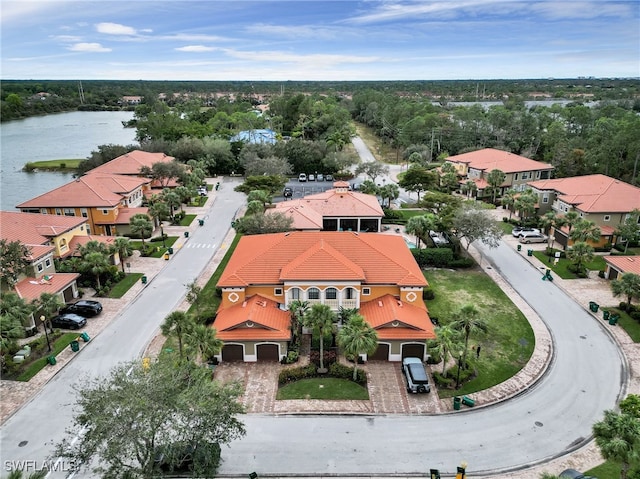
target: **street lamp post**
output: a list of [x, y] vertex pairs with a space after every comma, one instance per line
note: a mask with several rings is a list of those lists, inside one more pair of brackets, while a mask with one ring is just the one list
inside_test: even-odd
[[462, 360], [463, 353], [460, 352], [458, 356], [458, 365], [456, 383], [456, 391], [459, 387], [460, 379], [460, 372], [461, 368]]
[[46, 318], [43, 314], [41, 317], [40, 315], [40, 319], [43, 324], [44, 329], [48, 347], [48, 351], [50, 352], [52, 351], [48, 334], [46, 322]]

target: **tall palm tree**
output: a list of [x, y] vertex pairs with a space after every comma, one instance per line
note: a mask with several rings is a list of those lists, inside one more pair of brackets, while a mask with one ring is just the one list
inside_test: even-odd
[[617, 413], [611, 410], [604, 411], [604, 419], [594, 424], [592, 428], [596, 444], [599, 448], [604, 459], [620, 463], [621, 467], [620, 478], [625, 479], [627, 478], [631, 463], [637, 460], [639, 456], [638, 445], [640, 441], [640, 420], [628, 414], [622, 413]]
[[117, 237], [114, 242], [113, 246], [115, 250], [118, 254], [120, 258], [121, 267], [123, 272], [125, 272], [125, 260], [131, 256], [133, 252], [130, 242], [129, 238], [123, 237]]
[[195, 324], [193, 318], [188, 313], [181, 311], [174, 311], [167, 316], [161, 326], [161, 331], [164, 336], [169, 337], [173, 336], [177, 338], [180, 359], [184, 359], [184, 340], [186, 335], [189, 334]]
[[621, 295], [626, 297], [627, 301], [627, 305], [630, 305], [633, 298], [640, 298], [640, 275], [632, 273], [625, 273], [618, 279], [614, 279], [611, 283], [612, 294], [616, 297]]
[[576, 221], [570, 234], [570, 238], [575, 242], [599, 242], [601, 235], [601, 231], [599, 227], [593, 222], [588, 220], [581, 219]]
[[459, 342], [461, 338], [461, 332], [451, 327], [451, 325], [443, 325], [435, 328], [436, 338], [436, 350], [442, 359], [443, 365], [442, 375], [446, 378], [446, 368], [447, 356], [451, 355], [451, 351], [459, 349]]
[[510, 189], [506, 190], [500, 200], [501, 204], [504, 206], [506, 206], [509, 211], [509, 220], [511, 220], [514, 206], [516, 202], [517, 197], [520, 193], [511, 187]]
[[205, 362], [221, 351], [224, 344], [222, 340], [217, 337], [217, 330], [210, 326], [203, 324], [195, 324], [186, 334], [186, 340], [189, 345], [196, 350], [200, 357], [200, 362]]
[[151, 235], [153, 231], [153, 224], [148, 215], [141, 213], [134, 215], [129, 222], [131, 233], [141, 238], [143, 247], [144, 247], [145, 243], [145, 239]]
[[200, 309], [201, 305], [199, 299], [202, 292], [202, 288], [197, 283], [197, 279], [194, 279], [193, 281], [185, 285], [187, 287], [187, 291], [185, 299], [194, 307], [195, 311], [195, 320], [199, 322], [200, 314]]
[[558, 217], [554, 211], [549, 211], [540, 217], [540, 221], [544, 232], [548, 235], [548, 247], [550, 248], [552, 247], [551, 238], [552, 238], [551, 231], [552, 228], [558, 228], [561, 226]]
[[100, 275], [104, 273], [108, 270], [110, 265], [107, 256], [102, 253], [96, 251], [84, 255], [82, 259], [82, 266], [83, 270], [95, 276], [97, 290], [101, 289]]
[[424, 215], [411, 217], [406, 223], [405, 230], [408, 234], [412, 234], [416, 236], [416, 244], [419, 249], [421, 242], [427, 243], [426, 238], [430, 238], [429, 232], [435, 229], [436, 225], [436, 217], [431, 213], [429, 213]]
[[584, 264], [590, 261], [594, 258], [594, 248], [589, 245], [585, 242], [580, 241], [575, 243], [566, 253], [567, 257], [575, 267], [578, 273], [582, 272], [585, 268]]
[[[34, 307], [38, 313], [46, 318], [46, 320], [50, 320], [52, 316], [58, 313], [61, 308], [64, 307], [64, 303], [57, 294], [45, 293], [41, 293], [38, 299], [34, 300]], [[46, 322], [44, 326], [46, 329]]]
[[290, 305], [288, 307], [290, 313], [291, 323], [291, 328], [293, 339], [293, 343], [297, 343], [302, 335], [302, 328], [305, 316], [311, 304], [307, 301], [295, 300], [288, 304]]
[[378, 343], [378, 337], [377, 333], [364, 319], [361, 315], [357, 314], [351, 316], [346, 324], [338, 331], [337, 338], [338, 345], [342, 348], [347, 355], [353, 356], [354, 362], [353, 380], [356, 381], [357, 377], [357, 359], [360, 354], [372, 354], [376, 350]]
[[563, 215], [563, 225], [564, 225], [568, 226], [569, 232], [570, 233], [574, 226], [577, 221], [581, 219], [578, 213], [574, 211], [569, 211]]
[[502, 171], [498, 169], [493, 169], [487, 174], [486, 180], [489, 186], [487, 189], [491, 192], [492, 196], [492, 203], [495, 204], [497, 195], [499, 191], [501, 186], [506, 178], [506, 174]]
[[452, 329], [460, 331], [464, 336], [464, 343], [463, 364], [466, 368], [466, 364], [468, 349], [468, 345], [471, 334], [480, 333], [486, 333], [488, 329], [485, 319], [480, 317], [480, 312], [472, 305], [466, 305], [459, 310], [455, 316], [454, 320], [451, 324]]
[[324, 366], [324, 337], [326, 333], [332, 330], [335, 319], [335, 315], [329, 306], [323, 304], [315, 303], [304, 317], [304, 324], [314, 330], [314, 334], [319, 335], [320, 349], [320, 366], [318, 370], [319, 373], [326, 373], [327, 370]]

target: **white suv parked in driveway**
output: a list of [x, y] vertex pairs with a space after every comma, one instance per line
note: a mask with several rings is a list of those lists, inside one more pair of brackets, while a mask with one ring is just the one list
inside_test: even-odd
[[430, 393], [430, 388], [429, 379], [422, 361], [416, 357], [405, 357], [402, 362], [402, 370], [407, 382], [407, 391], [411, 393]]

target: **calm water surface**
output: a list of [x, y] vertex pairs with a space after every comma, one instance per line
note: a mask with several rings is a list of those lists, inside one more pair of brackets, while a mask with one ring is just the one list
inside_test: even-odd
[[98, 146], [107, 144], [126, 145], [135, 144], [135, 129], [122, 127], [122, 121], [133, 119], [133, 112], [68, 112], [7, 122], [0, 125], [0, 210], [14, 210], [16, 205], [44, 193], [72, 180], [72, 174], [68, 173], [37, 172], [27, 173], [21, 170], [27, 162], [33, 161], [66, 159], [83, 159], [89, 157], [92, 151], [97, 151]]

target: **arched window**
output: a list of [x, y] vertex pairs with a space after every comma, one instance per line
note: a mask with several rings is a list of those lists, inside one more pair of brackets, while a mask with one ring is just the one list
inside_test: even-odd
[[301, 298], [301, 290], [298, 288], [291, 288], [289, 291], [289, 295], [291, 300], [300, 300]]
[[325, 299], [329, 300], [333, 300], [337, 299], [337, 289], [335, 288], [327, 288], [325, 291]]
[[345, 289], [345, 299], [354, 299], [356, 298], [356, 294], [354, 289], [349, 287]]
[[310, 300], [319, 300], [320, 298], [320, 290], [317, 288], [311, 288], [307, 290], [307, 298]]

